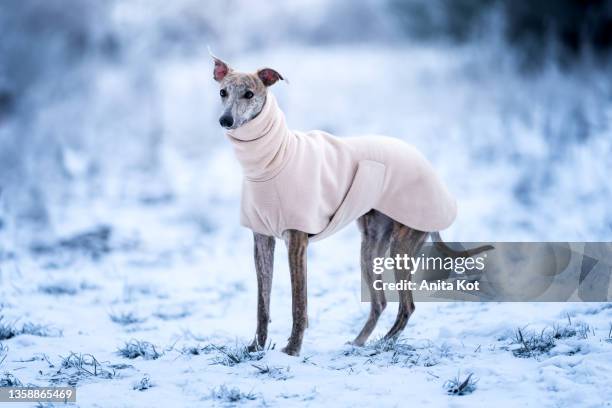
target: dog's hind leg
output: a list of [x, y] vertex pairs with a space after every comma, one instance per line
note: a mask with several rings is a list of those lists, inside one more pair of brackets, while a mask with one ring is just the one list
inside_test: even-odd
[[[398, 222], [394, 222], [390, 245], [390, 257], [394, 258], [398, 255], [402, 258], [405, 254], [411, 257], [416, 256], [428, 236], [428, 233], [410, 228]], [[389, 339], [396, 338], [405, 328], [409, 319], [415, 308], [411, 291], [408, 289], [404, 290], [398, 290], [399, 301], [398, 313], [394, 324], [387, 334], [385, 335], [385, 339]], [[400, 270], [396, 268], [394, 272], [396, 282], [400, 282], [403, 279], [410, 279], [411, 275], [410, 271]]]
[[252, 344], [248, 347], [249, 351], [255, 351], [263, 348], [267, 339], [268, 325], [270, 318], [270, 301], [273, 271], [273, 266], [275, 242], [275, 238], [270, 236], [254, 233], [254, 254], [258, 288], [257, 325], [256, 334]]
[[386, 301], [384, 292], [375, 290], [373, 284], [375, 277], [373, 270], [373, 261], [375, 257], [384, 257], [389, 246], [389, 242], [393, 227], [393, 220], [381, 213], [375, 210], [371, 211], [360, 217], [357, 222], [362, 237], [361, 246], [361, 272], [363, 281], [367, 284], [370, 294], [371, 306], [370, 313], [366, 322], [359, 334], [351, 343], [356, 346], [363, 346], [374, 329], [381, 314], [386, 306]]
[[308, 242], [308, 234], [297, 230], [287, 230], [282, 234], [287, 246], [288, 252], [290, 270], [292, 291], [292, 315], [293, 319], [292, 330], [287, 346], [281, 350], [287, 354], [295, 356], [299, 355], [302, 343], [304, 332], [308, 324], [307, 307], [307, 269], [306, 254]]

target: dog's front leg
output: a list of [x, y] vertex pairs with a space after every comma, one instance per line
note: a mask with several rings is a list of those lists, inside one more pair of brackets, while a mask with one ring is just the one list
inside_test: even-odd
[[255, 351], [263, 348], [267, 339], [268, 325], [270, 318], [270, 301], [273, 271], [274, 252], [275, 244], [275, 238], [270, 236], [254, 233], [254, 254], [258, 288], [257, 326], [255, 338], [249, 347], [249, 351]]
[[308, 324], [307, 309], [307, 282], [306, 253], [308, 242], [308, 234], [295, 230], [287, 230], [283, 234], [288, 250], [289, 265], [290, 269], [292, 292], [292, 315], [293, 319], [292, 330], [287, 346], [282, 351], [290, 355], [296, 356], [299, 355], [302, 343], [304, 331]]

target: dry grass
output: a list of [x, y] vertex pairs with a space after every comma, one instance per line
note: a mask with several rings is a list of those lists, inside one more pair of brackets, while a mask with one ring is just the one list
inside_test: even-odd
[[31, 335], [43, 337], [52, 337], [61, 336], [62, 334], [61, 330], [54, 329], [49, 326], [27, 322], [18, 327], [17, 325], [17, 321], [10, 322], [4, 321], [4, 316], [0, 315], [0, 340], [5, 340], [10, 339], [19, 335]]
[[536, 357], [543, 354], [547, 353], [554, 348], [558, 340], [576, 337], [580, 339], [587, 339], [592, 332], [592, 328], [588, 325], [584, 323], [579, 323], [573, 324], [568, 315], [568, 323], [564, 325], [553, 325], [552, 328], [545, 328], [539, 332], [532, 331], [528, 331], [524, 328], [517, 328], [511, 341], [511, 343], [519, 346], [512, 351], [514, 356], [522, 358]]
[[146, 390], [154, 386], [153, 382], [151, 380], [149, 375], [145, 374], [140, 380], [133, 385], [133, 389], [135, 390], [142, 391]]
[[270, 367], [266, 365], [265, 366], [261, 366], [252, 363], [252, 366], [257, 369], [257, 375], [263, 375], [276, 380], [281, 380], [283, 381], [293, 377], [290, 374], [290, 367]]
[[138, 317], [135, 313], [131, 312], [113, 312], [109, 313], [110, 320], [115, 323], [125, 326], [144, 322], [147, 320], [144, 318]]
[[218, 364], [231, 367], [249, 361], [257, 361], [262, 359], [265, 353], [265, 351], [249, 352], [247, 346], [238, 344], [237, 344], [232, 347], [226, 346], [217, 347], [219, 346], [212, 345], [213, 348], [221, 354], [213, 360], [213, 364]]
[[5, 372], [0, 378], [0, 387], [18, 387], [23, 386], [23, 383], [16, 377], [13, 374]]
[[470, 394], [476, 390], [476, 385], [479, 380], [474, 378], [471, 372], [466, 378], [462, 380], [459, 373], [455, 378], [448, 380], [443, 384], [443, 388], [451, 395], [456, 395], [460, 396]]
[[[94, 355], [87, 353], [83, 354], [71, 352], [67, 357], [61, 357], [59, 368], [51, 377], [50, 382], [53, 384], [68, 384], [74, 386], [85, 379], [92, 378], [111, 379], [117, 376], [115, 370], [100, 362]], [[51, 363], [49, 367], [55, 367]]]
[[210, 398], [213, 400], [223, 403], [232, 404], [249, 400], [255, 400], [256, 396], [252, 392], [246, 393], [242, 392], [239, 388], [235, 387], [229, 388], [225, 385], [222, 385], [217, 388], [212, 388]]
[[117, 351], [119, 355], [126, 358], [133, 359], [138, 357], [142, 357], [148, 360], [153, 360], [159, 358], [163, 353], [157, 351], [156, 347], [152, 343], [145, 341], [131, 340], [125, 343], [124, 346], [120, 347]]

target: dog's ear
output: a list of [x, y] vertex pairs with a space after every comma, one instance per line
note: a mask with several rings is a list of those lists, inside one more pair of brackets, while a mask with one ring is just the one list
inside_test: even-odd
[[267, 87], [271, 86], [279, 80], [284, 80], [281, 74], [274, 70], [270, 68], [263, 68], [257, 71], [257, 75], [262, 82]]
[[222, 81], [228, 73], [230, 73], [232, 70], [227, 63], [218, 58], [211, 54], [211, 56], [214, 62], [213, 78], [218, 82]]

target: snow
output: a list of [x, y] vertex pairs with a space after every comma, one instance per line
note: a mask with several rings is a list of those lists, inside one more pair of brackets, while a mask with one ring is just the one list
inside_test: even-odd
[[[291, 291], [284, 244], [277, 244], [271, 307], [270, 348], [234, 365], [227, 357], [252, 340], [255, 328], [256, 285], [250, 232], [238, 226], [241, 170], [216, 121], [219, 109], [216, 84], [210, 78], [211, 65], [204, 44], [157, 58], [155, 26], [163, 23], [163, 13], [144, 2], [124, 2], [112, 14], [124, 37], [142, 31], [121, 63], [94, 63], [82, 69], [89, 75], [85, 91], [52, 100], [26, 127], [10, 122], [0, 130], [0, 148], [19, 146], [20, 135], [36, 148], [14, 152], [23, 162], [16, 183], [0, 194], [0, 323], [18, 330], [29, 323], [42, 326], [0, 341], [0, 374], [11, 373], [24, 384], [47, 385], [77, 381], [78, 407], [138, 406], [394, 406], [599, 407], [612, 405], [612, 309], [608, 303], [418, 303], [401, 342], [388, 351], [377, 341], [394, 322], [396, 304], [389, 304], [366, 348], [357, 350], [345, 343], [355, 337], [368, 315], [369, 305], [360, 302], [359, 237], [354, 225], [308, 248], [309, 325], [300, 357], [290, 357], [280, 352], [291, 330]], [[291, 80], [273, 88], [292, 128], [326, 130], [342, 135], [373, 133], [392, 135], [414, 144], [429, 158], [459, 200], [459, 219], [443, 236], [447, 241], [606, 241], [610, 239], [612, 188], [608, 179], [612, 169], [610, 120], [612, 116], [610, 75], [588, 67], [568, 75], [552, 65], [531, 78], [517, 73], [509, 58], [480, 45], [335, 43], [320, 45], [279, 40], [280, 32], [247, 38], [243, 30], [224, 40], [225, 50], [212, 50], [242, 70], [273, 66]], [[531, 336], [565, 326], [572, 328], [589, 327], [587, 332], [552, 340], [550, 350], [527, 357], [515, 357], [517, 330]], [[280, 11], [268, 10], [254, 17], [268, 23], [284, 12], [300, 17], [302, 24], [313, 25], [326, 14], [321, 6], [303, 14], [304, 5], [293, 3]], [[94, 357], [111, 378], [62, 367], [62, 359], [73, 353]], [[151, 342], [162, 355], [155, 359], [123, 357], [116, 351], [132, 340]], [[475, 391], [466, 395], [447, 395], [445, 381], [470, 375], [477, 380]], [[45, 226], [23, 222], [25, 213], [44, 214]], [[171, 13], [199, 13], [189, 1], [185, 10], [163, 7]], [[212, 30], [229, 36], [229, 29], [214, 21]], [[124, 324], [116, 321], [129, 314], [137, 321]], [[274, 46], [243, 46], [249, 42], [267, 44], [272, 37]], [[147, 375], [152, 386], [137, 389]], [[246, 24], [248, 16], [238, 15], [235, 23]]]
[[[371, 347], [361, 351], [344, 344], [355, 336], [367, 316], [368, 305], [359, 303], [358, 236], [352, 227], [323, 242], [312, 245], [309, 251], [309, 326], [300, 358], [288, 357], [279, 351], [291, 330], [289, 277], [283, 245], [277, 246], [270, 340], [273, 346], [260, 360], [242, 362], [230, 367], [217, 362], [225, 356], [218, 350], [201, 351], [200, 355], [181, 354], [184, 347], [238, 347], [248, 342], [254, 333], [256, 284], [251, 259], [250, 233], [229, 222], [206, 229], [185, 219], [181, 208], [172, 202], [152, 205], [124, 205], [96, 213], [95, 218], [109, 221], [113, 231], [109, 254], [94, 262], [83, 255], [65, 254], [69, 260], [63, 267], [52, 264], [63, 257], [53, 254], [2, 263], [2, 293], [5, 321], [32, 322], [63, 330], [61, 338], [20, 335], [3, 342], [9, 349], [1, 370], [14, 374], [24, 383], [46, 385], [58, 371], [62, 358], [72, 352], [92, 354], [108, 370], [114, 364], [128, 364], [129, 368], [117, 369], [114, 379], [78, 376], [78, 406], [223, 406], [229, 403], [210, 397], [223, 386], [237, 389], [255, 399], [243, 399], [244, 406], [291, 406], [310, 405], [357, 406], [370, 405], [396, 406], [409, 404], [437, 406], [601, 406], [612, 400], [609, 384], [612, 377], [612, 343], [608, 340], [612, 310], [608, 304], [420, 303], [410, 322], [398, 356], [392, 350], [376, 354]], [[569, 315], [573, 325], [588, 324], [591, 329], [586, 339], [574, 337], [560, 340], [550, 352], [530, 358], [515, 358], [510, 339], [515, 328], [541, 329], [566, 324]], [[122, 358], [116, 350], [132, 339], [152, 342], [163, 355], [155, 360]], [[472, 372], [478, 381], [474, 393], [462, 396], [447, 395], [442, 386], [446, 380]], [[390, 304], [372, 338], [378, 338], [392, 325], [395, 304]], [[110, 319], [111, 313], [131, 312], [145, 321], [121, 326]], [[42, 284], [73, 288], [74, 293], [52, 295], [40, 290]], [[235, 204], [226, 209], [223, 202], [211, 205], [213, 213], [236, 212]], [[142, 391], [132, 389], [147, 374], [154, 386]], [[215, 166], [225, 165], [220, 159], [202, 171], [215, 173]], [[279, 371], [275, 376], [258, 372], [266, 367]], [[66, 218], [66, 226], [80, 223]], [[31, 360], [44, 354], [46, 359]]]

